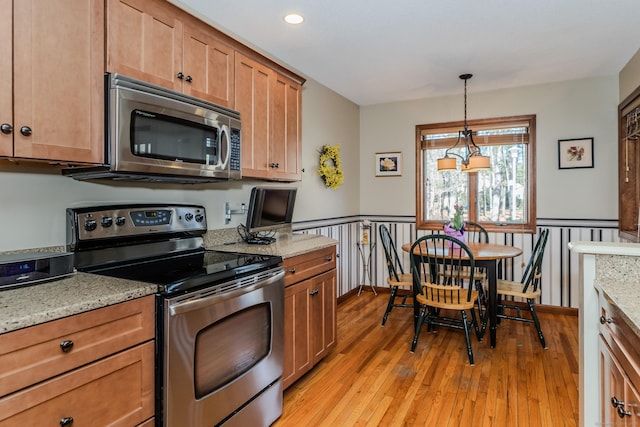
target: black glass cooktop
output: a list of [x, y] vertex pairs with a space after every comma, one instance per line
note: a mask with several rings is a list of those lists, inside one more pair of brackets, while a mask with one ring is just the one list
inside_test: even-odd
[[179, 293], [217, 284], [226, 281], [252, 274], [275, 266], [282, 262], [282, 257], [274, 256], [222, 252], [205, 250], [166, 257], [143, 260], [138, 260], [133, 263], [114, 265], [107, 267], [97, 267], [86, 271], [95, 274], [140, 281], [158, 285], [161, 293], [170, 294]]

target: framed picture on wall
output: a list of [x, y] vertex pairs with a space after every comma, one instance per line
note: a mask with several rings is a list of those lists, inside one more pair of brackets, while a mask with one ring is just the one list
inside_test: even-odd
[[574, 139], [570, 139], [558, 140], [558, 165], [559, 169], [590, 168], [594, 168], [594, 159], [593, 152], [594, 138], [578, 138]]
[[402, 176], [402, 152], [386, 152], [382, 153], [375, 153], [376, 170], [375, 177]]

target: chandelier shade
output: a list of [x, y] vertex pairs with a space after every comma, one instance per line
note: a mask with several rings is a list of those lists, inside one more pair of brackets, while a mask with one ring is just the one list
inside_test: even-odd
[[[473, 140], [473, 131], [468, 129], [467, 116], [467, 80], [471, 78], [473, 74], [463, 74], [458, 77], [464, 81], [464, 129], [458, 132], [458, 137], [454, 145], [446, 150], [444, 157], [437, 160], [437, 165], [438, 171], [453, 170], [457, 169], [457, 158], [461, 159], [461, 171], [466, 172], [477, 172], [483, 170], [489, 170], [491, 167], [490, 157], [482, 155], [480, 149]], [[460, 145], [463, 155], [451, 151]]]

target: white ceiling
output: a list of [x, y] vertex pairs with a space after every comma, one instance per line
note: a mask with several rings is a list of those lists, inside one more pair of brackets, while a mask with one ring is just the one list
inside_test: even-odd
[[[463, 83], [457, 76], [465, 72], [475, 74], [468, 84], [469, 93], [512, 87], [606, 75], [616, 75], [640, 47], [640, 0], [399, 0], [391, 1], [369, 0], [169, 0], [175, 4], [207, 21], [228, 34], [298, 72], [326, 86], [359, 105], [367, 105], [463, 93]], [[306, 21], [297, 27], [284, 23], [283, 16], [292, 12], [302, 14]]]

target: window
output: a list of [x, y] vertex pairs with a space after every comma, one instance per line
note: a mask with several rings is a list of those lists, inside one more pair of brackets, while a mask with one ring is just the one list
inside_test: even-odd
[[[448, 222], [453, 214], [455, 205], [464, 206], [465, 219], [481, 223], [488, 231], [515, 232], [535, 232], [535, 180], [535, 115], [521, 116], [467, 121], [469, 129], [473, 130], [473, 139], [483, 153], [491, 158], [491, 170], [469, 173], [458, 170], [438, 172], [437, 159], [443, 157], [446, 149], [454, 146], [464, 122], [455, 122], [421, 125], [416, 126], [416, 169], [417, 179], [416, 198], [417, 203], [416, 222], [418, 229], [441, 229], [444, 222]], [[455, 148], [457, 153], [462, 155], [462, 149]]]

